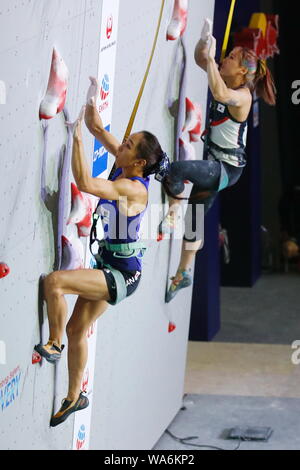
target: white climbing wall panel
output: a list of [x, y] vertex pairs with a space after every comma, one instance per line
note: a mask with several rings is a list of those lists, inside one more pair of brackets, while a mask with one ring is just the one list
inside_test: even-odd
[[[47, 85], [53, 45], [58, 48], [70, 71], [70, 82], [66, 106], [73, 120], [85, 99], [89, 75], [97, 75], [102, 0], [0, 0], [0, 173], [1, 177], [0, 224], [0, 259], [10, 267], [10, 275], [0, 280], [0, 333], [1, 351], [5, 350], [6, 362], [0, 357], [0, 449], [72, 449], [73, 417], [57, 428], [48, 428], [52, 412], [54, 389], [54, 369], [47, 362], [42, 367], [30, 364], [33, 347], [39, 340], [38, 305], [38, 280], [41, 273], [51, 273], [54, 261], [54, 239], [51, 207], [46, 209], [40, 198], [42, 133], [37, 111]], [[158, 242], [149, 240], [140, 287], [134, 295], [116, 307], [110, 307], [98, 322], [98, 332], [90, 444], [90, 449], [151, 449], [179, 410], [182, 400], [192, 289], [185, 289], [169, 306], [164, 303], [165, 284], [168, 273], [169, 241]], [[121, 141], [146, 67], [153, 40], [161, 1], [120, 0], [119, 23], [112, 130]], [[166, 42], [165, 36], [174, 1], [167, 0], [163, 20], [153, 64], [137, 118], [134, 130], [146, 129], [156, 134], [165, 150], [172, 156], [174, 123], [166, 108], [167, 82], [176, 42]], [[190, 0], [189, 22], [185, 36], [188, 53], [188, 71], [187, 92], [189, 98], [201, 104], [205, 115], [207, 88], [206, 74], [194, 65], [193, 51], [205, 17], [213, 17], [214, 1]], [[46, 180], [48, 190], [54, 197], [57, 190], [58, 155], [66, 140], [63, 116], [58, 116], [50, 122]], [[67, 388], [66, 354], [64, 354], [57, 379], [57, 394], [60, 400], [65, 396]], [[150, 202], [156, 205], [162, 200], [160, 184], [152, 180]], [[174, 273], [180, 253], [180, 240], [173, 244], [170, 275]], [[84, 140], [86, 154], [91, 161], [94, 139], [85, 131]], [[172, 316], [177, 330], [168, 334], [168, 322]], [[198, 158], [202, 158], [202, 142], [196, 145]], [[71, 310], [74, 300], [71, 296], [67, 301]]]

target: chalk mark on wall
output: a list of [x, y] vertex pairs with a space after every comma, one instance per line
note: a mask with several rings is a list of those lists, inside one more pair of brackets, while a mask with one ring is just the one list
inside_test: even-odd
[[6, 343], [2, 340], [0, 340], [0, 365], [5, 365], [6, 363]]
[[2, 80], [0, 80], [0, 104], [5, 105], [6, 103], [6, 86], [4, 81]]

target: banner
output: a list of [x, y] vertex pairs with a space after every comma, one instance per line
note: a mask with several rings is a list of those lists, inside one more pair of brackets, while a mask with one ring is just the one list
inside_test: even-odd
[[[100, 95], [97, 102], [97, 107], [106, 130], [110, 131], [111, 127], [114, 84], [117, 40], [118, 28], [119, 4], [119, 0], [103, 0], [102, 9], [99, 59], [98, 66], [98, 79], [101, 85]], [[92, 411], [93, 393], [96, 348], [97, 328], [97, 323], [93, 323], [88, 333], [88, 346], [89, 350], [88, 359], [83, 378], [82, 389], [88, 396], [90, 404], [88, 408], [75, 413], [73, 443], [73, 450], [88, 450], [90, 441], [90, 431]], [[108, 153], [101, 143], [95, 139], [93, 159], [93, 166], [92, 173], [93, 177], [107, 177]], [[87, 247], [86, 258], [86, 267], [93, 267], [93, 259], [89, 252], [89, 247]]]

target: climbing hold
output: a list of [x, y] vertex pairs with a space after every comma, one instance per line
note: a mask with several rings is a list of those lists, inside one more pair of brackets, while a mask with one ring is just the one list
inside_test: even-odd
[[6, 263], [1, 262], [0, 265], [0, 278], [3, 278], [7, 276], [10, 272], [10, 270]]
[[201, 107], [198, 103], [194, 103], [186, 97], [186, 120], [185, 124], [183, 128], [183, 132], [189, 132], [190, 136], [190, 142], [197, 142], [201, 140], [201, 134], [202, 114]]
[[188, 98], [186, 98], [186, 120], [183, 128], [183, 132], [189, 131], [187, 132], [189, 132], [193, 130], [197, 125], [198, 121], [196, 110], [194, 103]]
[[75, 270], [83, 268], [83, 246], [79, 239], [74, 239], [70, 240], [66, 237], [62, 235], [62, 260], [60, 270]]
[[190, 138], [191, 142], [199, 142], [201, 139], [201, 121], [198, 121], [197, 125], [196, 126], [189, 134], [190, 134]]
[[170, 333], [174, 331], [176, 329], [176, 325], [172, 322], [169, 322], [168, 328], [168, 332]]
[[65, 105], [69, 72], [65, 63], [63, 59], [55, 47], [53, 51], [51, 67], [49, 79], [46, 94], [40, 105], [39, 115], [40, 119], [50, 119], [62, 111]]
[[191, 142], [199, 142], [201, 139], [202, 118], [202, 110], [200, 105], [196, 103], [194, 105], [197, 118], [197, 123], [195, 127], [190, 131], [190, 138]]
[[93, 211], [91, 198], [86, 194], [81, 192], [74, 183], [71, 183], [71, 197], [72, 203], [71, 212], [68, 220], [67, 225], [72, 223], [77, 225], [78, 231], [78, 235], [81, 237], [89, 237], [90, 231], [92, 224], [92, 213]]
[[179, 140], [179, 155], [180, 161], [191, 160], [196, 160], [196, 152], [194, 146], [189, 142], [181, 138]]
[[158, 242], [163, 240], [166, 234], [172, 234], [174, 231], [177, 219], [175, 214], [174, 213], [170, 213], [168, 212], [166, 216], [164, 218], [160, 223], [158, 229], [158, 233], [157, 240]]
[[188, 0], [175, 0], [173, 13], [172, 18], [167, 31], [167, 40], [175, 40], [184, 34], [187, 25], [188, 5]]
[[186, 116], [185, 123], [183, 127], [182, 132], [190, 132], [195, 129], [198, 123], [198, 118], [195, 105], [194, 104], [189, 98], [186, 98], [185, 101], [186, 112]]
[[33, 351], [32, 358], [32, 364], [40, 363], [42, 359], [41, 355], [36, 351]]

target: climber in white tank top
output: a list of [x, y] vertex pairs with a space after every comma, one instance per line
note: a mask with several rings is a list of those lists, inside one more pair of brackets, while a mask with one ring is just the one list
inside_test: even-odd
[[[208, 146], [210, 147], [209, 152], [215, 159], [220, 160], [237, 167], [244, 167], [246, 163], [245, 146], [246, 148], [247, 132], [248, 128], [247, 124], [247, 120], [241, 122], [235, 119], [230, 112], [227, 104], [216, 101], [214, 98], [211, 103], [210, 112], [210, 118], [209, 129], [205, 133], [209, 138]], [[234, 150], [231, 153], [230, 150]]]

